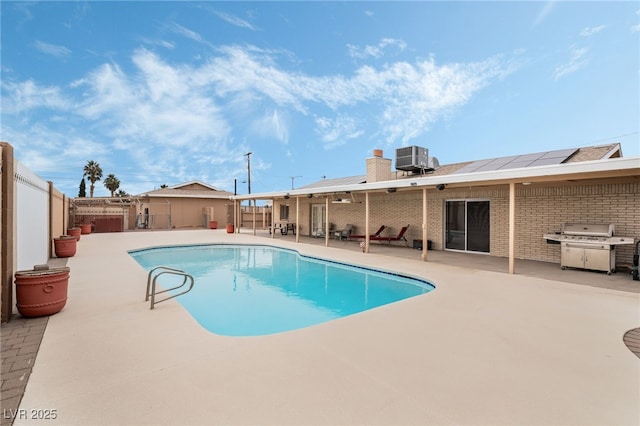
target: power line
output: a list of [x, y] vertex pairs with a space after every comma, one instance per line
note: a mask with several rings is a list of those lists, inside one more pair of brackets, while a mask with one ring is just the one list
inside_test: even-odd
[[629, 133], [621, 135], [603, 139], [601, 139], [589, 142], [590, 143], [595, 143], [604, 142], [608, 141], [625, 137], [630, 136], [637, 135], [640, 133], [638, 132], [631, 132], [633, 133]]

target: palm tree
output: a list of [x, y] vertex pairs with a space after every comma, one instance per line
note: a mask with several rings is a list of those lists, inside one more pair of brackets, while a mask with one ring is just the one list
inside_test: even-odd
[[125, 198], [123, 197], [128, 197], [131, 195], [127, 193], [127, 192], [122, 189], [119, 189], [116, 195], [118, 197]]
[[120, 181], [116, 178], [114, 174], [110, 174], [105, 178], [104, 185], [111, 193], [111, 197], [114, 197], [114, 192], [118, 189], [120, 185]]
[[86, 176], [91, 183], [90, 188], [90, 197], [93, 197], [94, 195], [95, 182], [100, 180], [102, 176], [102, 170], [100, 166], [96, 161], [90, 160], [84, 167], [84, 176]]

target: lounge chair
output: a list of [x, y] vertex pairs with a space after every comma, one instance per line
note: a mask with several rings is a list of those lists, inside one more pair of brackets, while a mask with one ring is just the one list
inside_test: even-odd
[[389, 244], [393, 241], [403, 241], [408, 248], [408, 242], [405, 236], [404, 235], [408, 229], [409, 225], [402, 227], [400, 231], [397, 236], [393, 237], [383, 237], [379, 236], [375, 237], [370, 237], [370, 240], [375, 241], [385, 241]]
[[[370, 235], [370, 239], [372, 239], [375, 237], [379, 237], [386, 227], [385, 225], [381, 225], [379, 229], [377, 230], [375, 234]], [[365, 239], [366, 237], [366, 235], [350, 235], [350, 239], [358, 239], [360, 238]]]

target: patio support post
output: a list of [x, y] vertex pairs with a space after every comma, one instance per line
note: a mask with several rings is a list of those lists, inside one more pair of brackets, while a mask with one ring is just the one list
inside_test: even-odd
[[364, 252], [369, 254], [370, 244], [370, 239], [369, 222], [370, 218], [369, 205], [369, 192], [365, 192], [365, 248]]
[[299, 242], [299, 197], [296, 197], [296, 221], [295, 228], [296, 242]]
[[510, 181], [509, 188], [509, 273], [514, 275], [515, 271], [515, 207], [515, 183]]
[[328, 247], [329, 245], [329, 216], [329, 196], [327, 195], [325, 202], [325, 246]]
[[234, 229], [234, 233], [238, 233], [237, 228], [238, 228], [237, 223], [237, 210], [236, 212], [237, 205], [237, 201], [235, 200], [233, 200], [233, 217]]
[[252, 213], [253, 221], [252, 219], [253, 225], [253, 234], [255, 237], [256, 233], [256, 200], [253, 200]]
[[275, 198], [272, 198], [272, 202], [271, 223], [271, 238], [273, 239], [275, 236]]
[[427, 198], [427, 191], [426, 187], [422, 189], [423, 207], [422, 231], [422, 249], [421, 258], [423, 261], [427, 261], [427, 237], [428, 239], [427, 219], [428, 215], [427, 214], [428, 203]]

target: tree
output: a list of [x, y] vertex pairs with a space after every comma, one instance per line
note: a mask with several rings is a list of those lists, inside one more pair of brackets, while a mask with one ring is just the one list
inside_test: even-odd
[[79, 190], [78, 197], [86, 197], [86, 185], [84, 177], [83, 177], [81, 181], [79, 186]]
[[90, 188], [90, 197], [94, 197], [95, 182], [100, 180], [102, 176], [102, 170], [100, 166], [96, 161], [90, 160], [84, 167], [84, 176], [86, 176], [91, 183]]
[[120, 188], [116, 194], [117, 197], [123, 198], [131, 196], [127, 192]]
[[120, 185], [120, 181], [116, 178], [114, 174], [110, 174], [105, 178], [104, 182], [104, 186], [111, 192], [111, 197], [114, 197], [114, 192], [118, 189]]
[[168, 185], [164, 184], [163, 183], [160, 187], [161, 189], [168, 188]]

